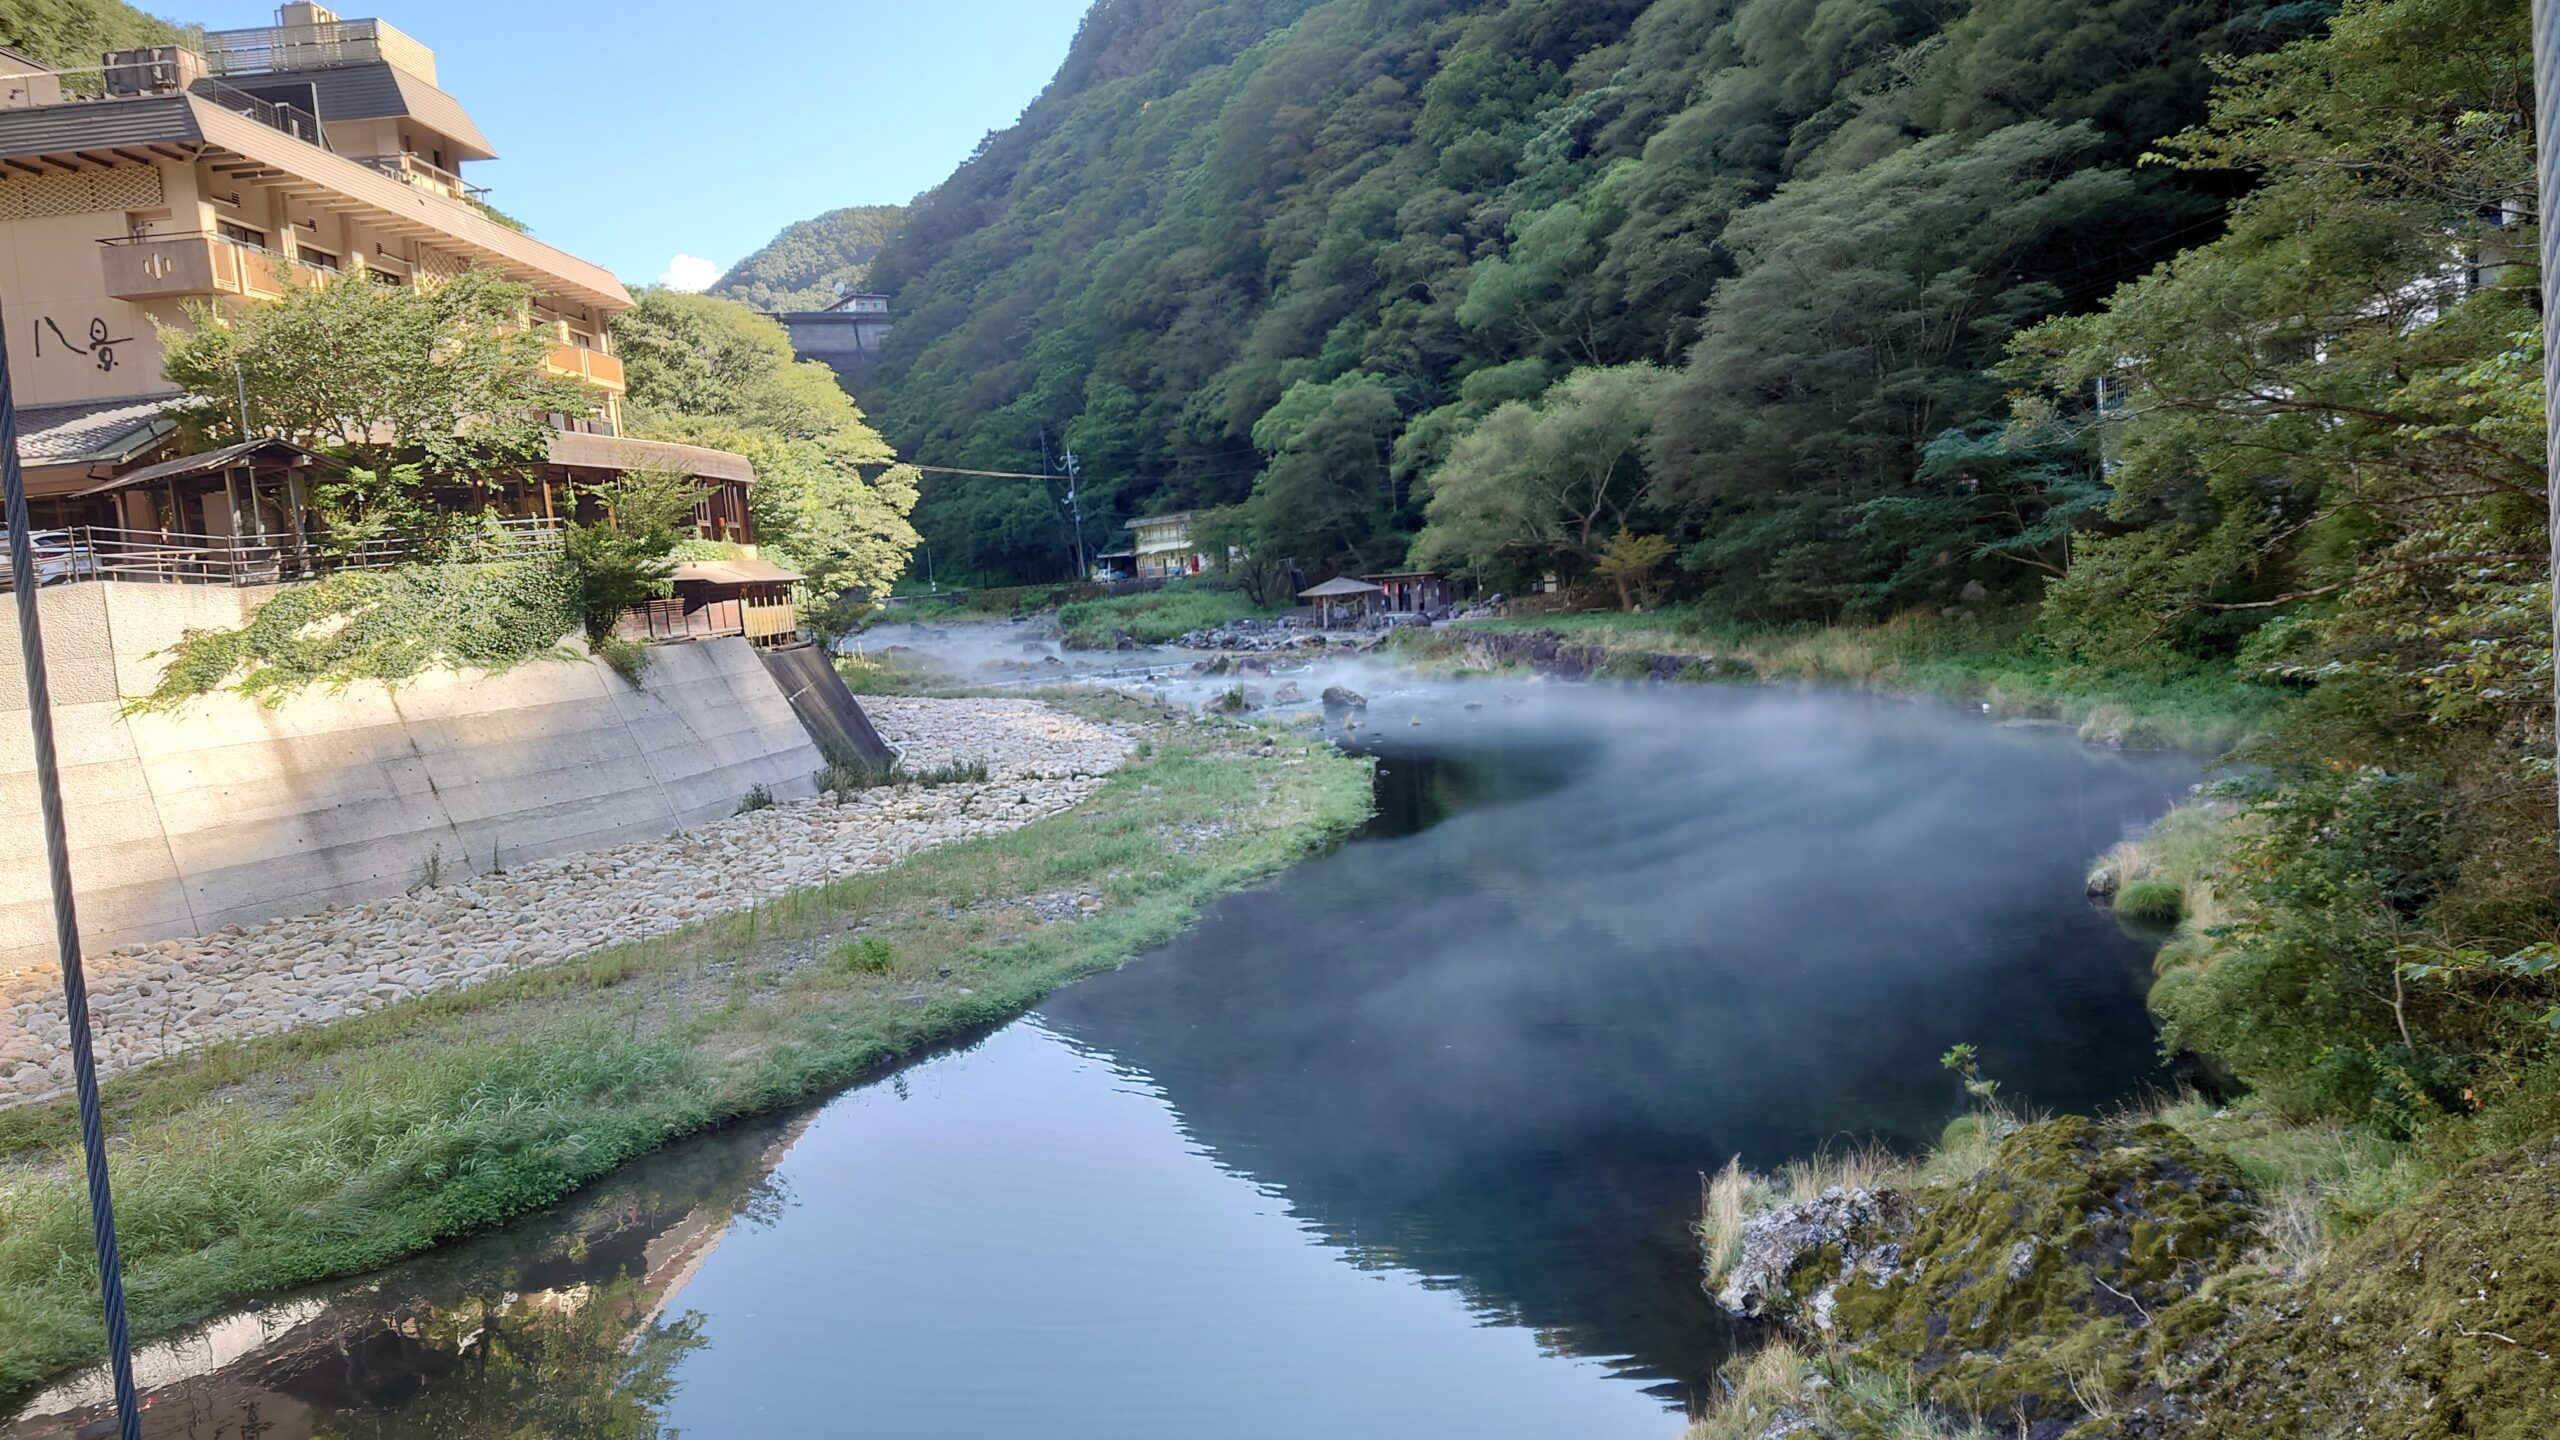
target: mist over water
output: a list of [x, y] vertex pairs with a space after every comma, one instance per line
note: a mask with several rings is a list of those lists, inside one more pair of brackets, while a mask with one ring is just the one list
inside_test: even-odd
[[[291, 1334], [192, 1368], [194, 1408], [300, 1405], [337, 1435], [460, 1435], [433, 1418], [503, 1382], [407, 1346], [395, 1384], [348, 1384], [347, 1359], [500, 1276], [563, 1296], [630, 1275], [633, 1319], [674, 1385], [661, 1419], [688, 1435], [1175, 1437], [1670, 1436], [1735, 1339], [1696, 1285], [1698, 1175], [1735, 1155], [1763, 1167], [1853, 1140], [1926, 1143], [1964, 1103], [1936, 1057], [1961, 1040], [2025, 1108], [2100, 1108], [2163, 1081], [2143, 1000], [2151, 948], [2079, 897], [2087, 861], [2164, 809], [2198, 774], [2192, 759], [2102, 753], [2050, 729], [1999, 726], [1951, 707], [1824, 691], [1731, 687], [1625, 690], [1516, 681], [1432, 682], [1369, 661], [1335, 661], [1249, 685], [1352, 683], [1371, 699], [1343, 740], [1379, 755], [1379, 814], [1360, 837], [1258, 889], [1230, 896], [1163, 950], [1058, 992], [1025, 1020], [737, 1141], [678, 1147], [563, 1209], [434, 1260], [306, 1300]], [[1019, 626], [962, 627], [963, 666], [1038, 664]], [[1170, 669], [1151, 683], [1176, 704], [1234, 682]], [[1181, 662], [1161, 654], [1065, 657], [1049, 670]], [[285, 1361], [324, 1348], [335, 1357], [327, 1386]]]

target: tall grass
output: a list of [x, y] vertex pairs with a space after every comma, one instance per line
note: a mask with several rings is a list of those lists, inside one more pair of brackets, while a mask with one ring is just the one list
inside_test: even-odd
[[[1277, 754], [1255, 755], [1264, 733], [1166, 730], [1152, 761], [1119, 771], [1087, 805], [1006, 834], [945, 845], [894, 867], [776, 896], [750, 910], [464, 990], [427, 995], [366, 1017], [201, 1051], [110, 1080], [106, 1089], [128, 1288], [137, 1335], [165, 1333], [247, 1295], [370, 1268], [548, 1204], [636, 1156], [693, 1131], [823, 1092], [940, 1039], [1012, 1017], [1061, 981], [1110, 966], [1177, 933], [1216, 892], [1270, 873], [1355, 826], [1369, 810], [1367, 764], [1274, 732]], [[102, 1349], [71, 1112], [57, 1104], [0, 1111], [0, 1400]], [[1100, 914], [1046, 924], [1020, 898], [1070, 886], [1103, 896]], [[834, 949], [844, 963], [805, 963]]]
[[1462, 623], [1521, 630], [1553, 629], [1615, 649], [1677, 653], [1703, 652], [1743, 660], [1763, 675], [1934, 694], [1981, 703], [1997, 714], [2061, 719], [2092, 740], [2136, 746], [2168, 746], [2221, 751], [2266, 723], [2285, 700], [2284, 692], [2246, 681], [2228, 666], [2146, 656], [2108, 665], [2072, 664], [2038, 643], [2028, 611], [1961, 621], [1916, 611], [1874, 624], [1755, 626], [1694, 607], [1674, 606], [1651, 612], [1554, 614]]
[[2095, 870], [2104, 872], [2114, 887], [2113, 906], [2119, 915], [2151, 923], [2178, 923], [2178, 929], [2154, 960], [2160, 972], [2209, 956], [2218, 930], [2238, 917], [2230, 889], [2232, 857], [2248, 836], [2251, 819], [2243, 807], [2226, 800], [2198, 799], [2171, 808], [2139, 836], [2120, 842], [2099, 858]]
[[1907, 1370], [1890, 1369], [1784, 1339], [1776, 1339], [1725, 1366], [1719, 1375], [1721, 1390], [1689, 1428], [1686, 1440], [1762, 1440], [1766, 1435], [1855, 1436], [1863, 1440], [1995, 1440], [1994, 1433], [1974, 1423], [1931, 1411], [1919, 1401]]
[[1258, 607], [1239, 592], [1197, 588], [1167, 589], [1152, 592], [1074, 602], [1060, 607], [1057, 618], [1064, 643], [1077, 648], [1108, 649], [1116, 642], [1115, 631], [1125, 633], [1140, 644], [1164, 644], [1192, 631], [1278, 612]]

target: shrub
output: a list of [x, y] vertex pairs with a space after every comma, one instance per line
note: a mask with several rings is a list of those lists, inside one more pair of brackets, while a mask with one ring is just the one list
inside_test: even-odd
[[1124, 632], [1140, 644], [1164, 644], [1188, 633], [1263, 613], [1248, 598], [1233, 591], [1169, 587], [1159, 591], [1069, 603], [1058, 610], [1058, 622], [1065, 644], [1075, 648], [1108, 649], [1115, 643], [1115, 632]]
[[590, 651], [635, 687], [642, 683], [651, 660], [649, 647], [620, 637], [608, 634], [590, 641]]
[[580, 611], [590, 639], [606, 637], [622, 613], [634, 605], [670, 595], [673, 558], [701, 499], [692, 477], [672, 470], [637, 470], [585, 489], [586, 495], [604, 508], [608, 518], [598, 524], [572, 526], [566, 538], [566, 553], [577, 587]]
[[273, 706], [315, 683], [335, 689], [365, 679], [396, 686], [432, 668], [470, 668], [496, 673], [541, 656], [568, 656], [559, 641], [580, 624], [575, 588], [567, 569], [547, 559], [509, 562], [414, 565], [379, 571], [346, 571], [282, 591], [263, 603], [238, 630], [190, 630], [167, 652], [169, 663], [151, 694], [127, 702], [127, 712], [175, 710], [189, 699], [226, 688]]
[[892, 969], [894, 958], [893, 948], [884, 940], [873, 937], [863, 937], [848, 941], [836, 950], [833, 960], [839, 969], [853, 973], [884, 974]]
[[986, 783], [991, 775], [985, 759], [954, 760], [923, 771], [909, 771], [896, 762], [880, 767], [871, 766], [850, 753], [829, 753], [827, 765], [812, 776], [819, 790], [840, 799], [851, 793], [874, 788], [915, 786], [930, 788], [956, 784]]
[[2114, 896], [2115, 913], [2128, 919], [2153, 923], [2176, 923], [2184, 913], [2184, 891], [2180, 885], [2166, 878], [2144, 877], [2121, 885]]
[[742, 814], [773, 807], [776, 801], [767, 785], [759, 783], [750, 788], [742, 798], [735, 813]]

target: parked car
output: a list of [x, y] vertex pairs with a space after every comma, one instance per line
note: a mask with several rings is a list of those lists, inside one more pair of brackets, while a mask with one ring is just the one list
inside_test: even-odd
[[[74, 579], [96, 577], [99, 573], [95, 555], [87, 545], [78, 543], [67, 530], [31, 530], [28, 534], [38, 586], [61, 583]], [[14, 586], [15, 578], [11, 568], [11, 548], [6, 543], [5, 534], [0, 534], [0, 586]]]

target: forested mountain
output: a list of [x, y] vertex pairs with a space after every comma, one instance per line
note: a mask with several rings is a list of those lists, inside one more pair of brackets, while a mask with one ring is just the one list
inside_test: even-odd
[[[871, 271], [901, 323], [866, 401], [903, 454], [932, 463], [1022, 470], [1060, 433], [1083, 460], [1090, 514], [1245, 504], [1238, 518], [1259, 547], [1326, 568], [1402, 561], [1452, 443], [1505, 402], [1526, 402], [1505, 424], [1573, 428], [1593, 384], [1646, 392], [1603, 440], [1654, 460], [1596, 469], [1615, 487], [1572, 532], [1484, 550], [1483, 516], [1458, 513], [1432, 554], [1507, 583], [1533, 567], [1585, 571], [1621, 527], [1670, 546], [1695, 587], [1765, 614], [1825, 614], [1904, 603], [1967, 577], [1912, 572], [1909, 536], [1874, 509], [1925, 494], [1923, 445], [2004, 414], [2004, 384], [1989, 373], [2011, 334], [2045, 316], [2085, 307], [2217, 225], [2232, 179], [2134, 163], [2150, 143], [2201, 118], [2212, 54], [2261, 52], [2317, 28], [2329, 5], [2248, 0], [1347, 0], [1101, 0], [1049, 89], [916, 207]], [[1062, 572], [1058, 506], [1035, 485], [970, 480], [931, 487], [918, 515], [947, 570], [1026, 579]], [[1549, 394], [1578, 367], [1647, 367]]]
[[0, 0], [0, 44], [24, 53], [48, 65], [67, 67], [95, 66], [105, 51], [165, 43], [177, 37], [183, 28], [115, 0]]
[[905, 211], [899, 205], [848, 206], [787, 226], [770, 242], [725, 273], [707, 292], [768, 311], [821, 310], [841, 293], [865, 289], [871, 263], [895, 231]]

